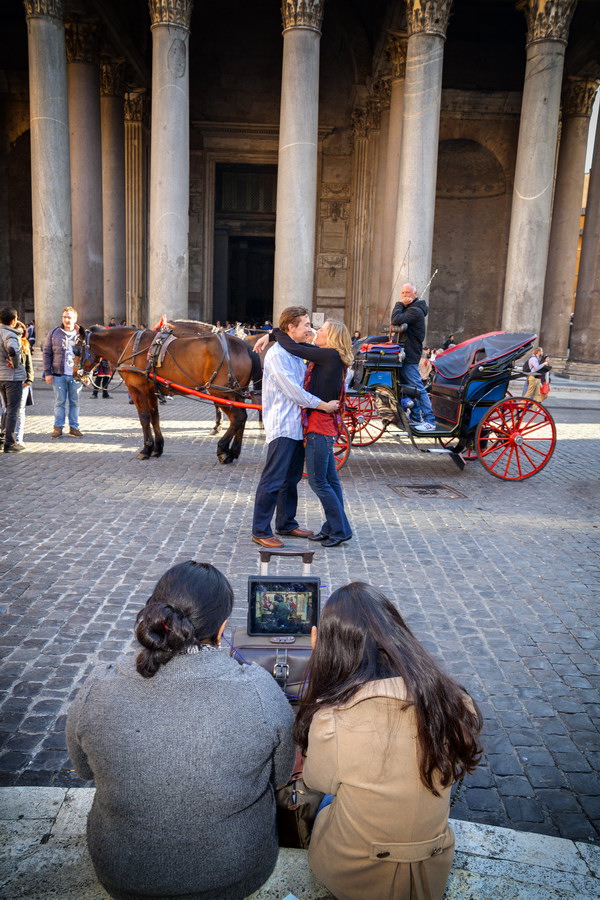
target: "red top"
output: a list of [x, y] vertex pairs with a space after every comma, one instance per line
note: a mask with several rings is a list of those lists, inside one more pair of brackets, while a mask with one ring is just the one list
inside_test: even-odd
[[333, 415], [319, 410], [313, 410], [309, 412], [308, 423], [305, 433], [314, 433], [326, 436], [338, 437], [338, 432]]

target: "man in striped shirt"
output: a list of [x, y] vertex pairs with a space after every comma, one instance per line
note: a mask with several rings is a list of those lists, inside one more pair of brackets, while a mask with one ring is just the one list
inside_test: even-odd
[[[313, 532], [299, 527], [296, 517], [297, 503], [297, 486], [302, 476], [304, 461], [304, 448], [301, 409], [305, 407], [331, 413], [337, 411], [339, 400], [324, 402], [303, 389], [306, 367], [304, 362], [288, 353], [276, 343], [269, 351], [265, 360], [262, 388], [263, 419], [268, 447], [267, 458], [256, 493], [253, 519], [252, 540], [272, 550], [283, 547], [285, 543], [274, 535], [271, 526], [272, 515], [276, 511], [275, 526], [277, 534], [296, 537], [309, 537]], [[308, 312], [304, 307], [288, 307], [281, 314], [279, 327], [297, 342], [305, 342], [312, 332]]]

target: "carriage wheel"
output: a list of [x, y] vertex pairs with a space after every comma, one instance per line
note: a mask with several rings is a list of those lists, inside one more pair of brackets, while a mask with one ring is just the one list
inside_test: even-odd
[[380, 438], [386, 427], [378, 416], [376, 404], [372, 395], [368, 393], [359, 395], [347, 397], [344, 418], [344, 422], [351, 435], [352, 443], [356, 446], [367, 446], [372, 444]]
[[492, 475], [505, 480], [518, 481], [531, 477], [541, 471], [551, 458], [556, 442], [556, 430], [553, 418], [541, 404], [529, 399], [512, 397], [504, 399], [489, 409], [479, 422], [475, 439], [475, 446], [482, 464]]
[[[333, 448], [334, 456], [336, 463], [336, 470], [339, 471], [346, 462], [350, 453], [352, 442], [352, 438], [348, 428], [344, 425], [341, 433], [335, 441]], [[306, 463], [305, 464], [303, 473], [303, 477], [307, 478]]]
[[[461, 457], [464, 461], [472, 461], [477, 459], [478, 455], [475, 449], [471, 447], [468, 447], [459, 453]], [[455, 441], [458, 448], [459, 443], [455, 437], [443, 438], [445, 437], [438, 437], [437, 440], [441, 446], [447, 449], [451, 448]]]

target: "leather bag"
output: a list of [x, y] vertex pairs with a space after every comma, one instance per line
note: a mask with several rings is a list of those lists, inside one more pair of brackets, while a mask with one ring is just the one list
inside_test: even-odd
[[316, 815], [324, 794], [318, 791], [310, 789], [305, 786], [300, 772], [295, 772], [286, 785], [276, 790], [277, 816], [277, 823], [280, 846], [304, 849], [308, 848]]
[[299, 701], [305, 684], [307, 667], [312, 653], [310, 635], [287, 636], [249, 635], [246, 628], [238, 627], [233, 632], [230, 655], [241, 664], [257, 663], [272, 675], [293, 704]]

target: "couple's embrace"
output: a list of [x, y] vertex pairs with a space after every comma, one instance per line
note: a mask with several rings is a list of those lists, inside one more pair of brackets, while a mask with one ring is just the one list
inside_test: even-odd
[[[308, 312], [304, 307], [288, 307], [281, 314], [278, 328], [258, 341], [255, 348], [259, 353], [271, 339], [277, 341], [265, 358], [262, 394], [263, 419], [268, 447], [267, 458], [256, 493], [253, 521], [252, 537], [255, 542], [270, 549], [279, 549], [284, 543], [272, 533], [271, 520], [275, 511], [275, 532], [282, 536], [304, 537], [321, 542], [324, 547], [338, 546], [352, 537], [352, 530], [344, 509], [342, 490], [336, 468], [332, 445], [341, 429], [345, 390], [345, 375], [353, 359], [350, 335], [344, 324], [328, 321], [317, 331], [314, 344], [307, 342], [313, 335]], [[305, 455], [309, 484], [323, 506], [324, 522], [317, 534], [299, 527], [296, 517], [297, 503], [297, 486], [302, 476]]]

